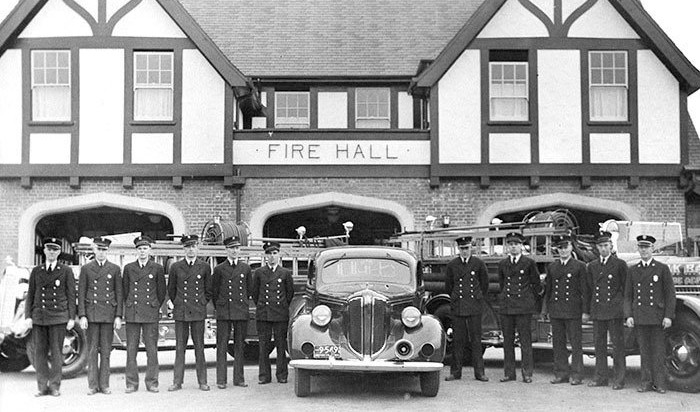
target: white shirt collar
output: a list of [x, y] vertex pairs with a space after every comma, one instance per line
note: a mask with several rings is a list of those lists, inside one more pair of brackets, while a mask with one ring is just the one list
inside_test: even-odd
[[233, 259], [227, 258], [227, 259], [232, 266], [236, 266], [238, 261], [238, 259]]

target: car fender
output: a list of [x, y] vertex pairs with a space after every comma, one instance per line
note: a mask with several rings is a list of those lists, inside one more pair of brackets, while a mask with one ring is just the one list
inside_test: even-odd
[[677, 303], [676, 308], [677, 312], [680, 307], [684, 307], [689, 309], [694, 312], [696, 316], [700, 317], [700, 296], [686, 295], [677, 295], [676, 297]]
[[444, 305], [449, 305], [451, 301], [450, 296], [446, 294], [439, 294], [430, 297], [426, 303], [426, 311], [430, 314], [434, 314], [438, 308]]

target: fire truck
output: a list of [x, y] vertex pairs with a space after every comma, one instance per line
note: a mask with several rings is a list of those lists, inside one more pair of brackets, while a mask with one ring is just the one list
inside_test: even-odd
[[[209, 263], [212, 269], [227, 257], [223, 242], [224, 238], [234, 235], [241, 238], [242, 245], [239, 256], [254, 269], [265, 263], [262, 242], [273, 240], [281, 244], [280, 252], [282, 265], [291, 270], [294, 282], [295, 294], [301, 296], [306, 285], [309, 263], [318, 251], [326, 247], [347, 244], [352, 226], [351, 222], [344, 223], [345, 235], [307, 238], [303, 227], [297, 228], [298, 238], [269, 238], [251, 239], [246, 224], [235, 224], [216, 218], [206, 224], [202, 233], [198, 257]], [[24, 302], [31, 268], [17, 266], [8, 261], [0, 279], [0, 372], [21, 371], [33, 362], [33, 345], [24, 321]], [[77, 325], [65, 335], [63, 349], [63, 377], [72, 378], [82, 373], [87, 365], [86, 333]], [[164, 241], [158, 240], [151, 247], [151, 258], [165, 267], [166, 279], [170, 267], [173, 263], [184, 258], [184, 248], [175, 240]], [[123, 235], [115, 236], [108, 252], [108, 260], [122, 267], [136, 260], [136, 251], [131, 240], [140, 234]], [[172, 302], [166, 299], [160, 310], [158, 350], [175, 350], [175, 322], [172, 317]], [[254, 305], [251, 300], [245, 351], [247, 357], [256, 357], [258, 352]], [[91, 245], [87, 240], [72, 245], [74, 253], [79, 256], [79, 264], [71, 266], [77, 282], [81, 266], [93, 259]], [[210, 301], [207, 306], [207, 319], [205, 323], [205, 347], [214, 347], [216, 343], [216, 322], [213, 305]], [[113, 349], [126, 350], [126, 331], [123, 327], [113, 333]], [[233, 356], [232, 342], [227, 350]], [[140, 350], [146, 350], [142, 342]]]
[[[521, 222], [496, 224], [481, 226], [429, 229], [398, 234], [389, 241], [395, 245], [413, 250], [422, 262], [425, 287], [431, 294], [427, 303], [428, 312], [439, 318], [447, 332], [448, 345], [452, 338], [449, 298], [445, 291], [446, 264], [458, 254], [455, 239], [464, 236], [472, 236], [476, 243], [473, 254], [485, 262], [489, 276], [489, 290], [482, 317], [482, 350], [491, 347], [503, 347], [503, 335], [500, 325], [498, 295], [499, 291], [498, 262], [505, 257], [504, 239], [507, 233], [517, 231], [526, 237], [526, 253], [536, 262], [543, 282], [547, 265], [559, 256], [552, 246], [553, 235], [575, 234], [574, 253], [577, 259], [587, 262], [597, 257], [592, 235], [576, 235], [577, 225], [574, 216], [564, 210], [530, 214]], [[600, 227], [613, 232], [614, 248], [618, 256], [631, 266], [640, 260], [635, 248], [637, 235], [642, 233], [653, 234], [657, 239], [655, 259], [669, 265], [674, 279], [677, 303], [673, 327], [666, 331], [666, 364], [671, 388], [679, 391], [700, 392], [700, 257], [684, 257], [680, 223], [607, 221]], [[552, 355], [551, 323], [536, 313], [531, 320], [534, 361], [551, 361]], [[593, 324], [586, 321], [582, 326], [584, 353], [594, 356]], [[633, 330], [625, 328], [625, 343], [628, 356], [640, 354]], [[471, 349], [468, 342], [465, 349], [465, 360], [469, 362]], [[612, 355], [612, 342], [608, 340], [608, 350]]]

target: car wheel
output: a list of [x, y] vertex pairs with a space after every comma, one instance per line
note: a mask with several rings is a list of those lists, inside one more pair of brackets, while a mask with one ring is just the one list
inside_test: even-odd
[[673, 390], [688, 392], [696, 392], [700, 391], [700, 320], [695, 314], [684, 311], [678, 313], [672, 327], [666, 332], [666, 358], [665, 363], [668, 373], [670, 386]]
[[446, 348], [445, 357], [443, 361], [444, 364], [449, 365], [452, 363], [453, 344], [453, 336], [451, 332], [452, 325], [451, 310], [449, 304], [443, 304], [434, 311], [433, 315], [439, 319], [442, 325], [445, 332], [446, 338]]
[[311, 390], [310, 385], [311, 381], [310, 376], [310, 371], [298, 368], [295, 368], [295, 383], [294, 387], [296, 396], [299, 397], [306, 397], [310, 395]]
[[434, 397], [438, 394], [440, 382], [440, 371], [436, 371], [432, 372], [426, 372], [420, 373], [420, 382], [421, 394], [426, 397]]
[[6, 373], [9, 372], [17, 372], [21, 371], [31, 364], [26, 353], [26, 338], [18, 339], [10, 335], [5, 337], [5, 339], [1, 345], [0, 343], [0, 372]]
[[[85, 331], [76, 325], [73, 329], [67, 331], [65, 336], [62, 350], [64, 359], [63, 361], [62, 378], [69, 379], [76, 377], [84, 371], [87, 365], [88, 351]], [[34, 352], [35, 352], [33, 339], [30, 335], [27, 345], [27, 354], [32, 365], [35, 365]]]

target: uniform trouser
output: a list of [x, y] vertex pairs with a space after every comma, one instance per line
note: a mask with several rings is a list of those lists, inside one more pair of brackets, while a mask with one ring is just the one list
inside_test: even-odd
[[173, 383], [177, 385], [182, 385], [184, 377], [185, 359], [185, 353], [189, 336], [191, 335], [194, 346], [196, 365], [197, 380], [199, 385], [207, 384], [207, 377], [206, 364], [204, 352], [204, 331], [205, 323], [203, 319], [196, 321], [175, 321], [176, 347], [176, 352]]
[[[110, 370], [110, 354], [112, 349], [113, 333], [113, 323], [103, 323], [89, 322], [87, 332], [88, 360], [88, 385], [89, 389], [101, 390], [109, 388]], [[99, 364], [98, 361], [98, 354], [99, 356]]]
[[451, 374], [456, 377], [461, 377], [464, 354], [464, 350], [468, 335], [471, 348], [472, 363], [475, 377], [480, 377], [485, 375], [481, 338], [481, 314], [467, 316], [452, 316], [452, 326], [454, 334], [453, 351], [453, 357], [451, 367]]
[[519, 335], [521, 353], [522, 373], [523, 377], [531, 377], [533, 373], [533, 358], [530, 323], [532, 316], [531, 314], [518, 314], [516, 315], [501, 315], [501, 322], [504, 338], [504, 368], [505, 376], [509, 378], [515, 379], [516, 375], [515, 368], [515, 352], [514, 348], [516, 329]]
[[607, 336], [609, 331], [613, 347], [613, 384], [618, 385], [624, 385], [626, 369], [625, 349], [624, 338], [624, 326], [622, 317], [617, 319], [603, 320], [594, 320], [593, 323], [596, 362], [595, 367], [595, 381], [603, 383], [608, 382], [608, 367]]
[[635, 325], [640, 352], [642, 377], [641, 380], [641, 386], [646, 387], [655, 386], [661, 389], [666, 389], [666, 372], [664, 366], [665, 347], [664, 344], [664, 332], [661, 325]]
[[271, 340], [273, 333], [277, 355], [276, 362], [276, 377], [278, 381], [282, 379], [288, 379], [287, 359], [286, 355], [287, 347], [287, 333], [288, 321], [279, 322], [257, 321], [256, 324], [259, 337], [259, 345], [260, 349], [259, 356], [259, 381], [271, 381], [271, 368], [269, 356], [271, 349]]
[[136, 358], [139, 350], [139, 341], [142, 336], [145, 345], [147, 358], [147, 366], [145, 380], [146, 388], [157, 388], [159, 383], [158, 380], [159, 369], [157, 344], [158, 340], [158, 323], [132, 323], [126, 323], [127, 352], [126, 373], [126, 386], [131, 387], [138, 388], [139, 384], [139, 378]]
[[56, 390], [60, 389], [62, 373], [63, 357], [63, 344], [66, 333], [66, 323], [55, 325], [33, 325], [32, 336], [34, 340], [35, 349], [34, 360], [38, 390], [43, 392], [49, 389]]
[[245, 382], [244, 373], [244, 348], [248, 322], [247, 320], [229, 320], [217, 319], [217, 334], [216, 338], [217, 350], [217, 367], [216, 384], [227, 384], [227, 364], [226, 366], [228, 344], [231, 333], [231, 329], [233, 326], [234, 351], [233, 384], [239, 384]]
[[[583, 376], [582, 329], [581, 331], [582, 323], [581, 318], [573, 319], [559, 319], [551, 318], [554, 370], [555, 378], [560, 379], [568, 379], [581, 380]], [[571, 345], [572, 360], [570, 367], [568, 361], [569, 353], [567, 347], [567, 338]]]

